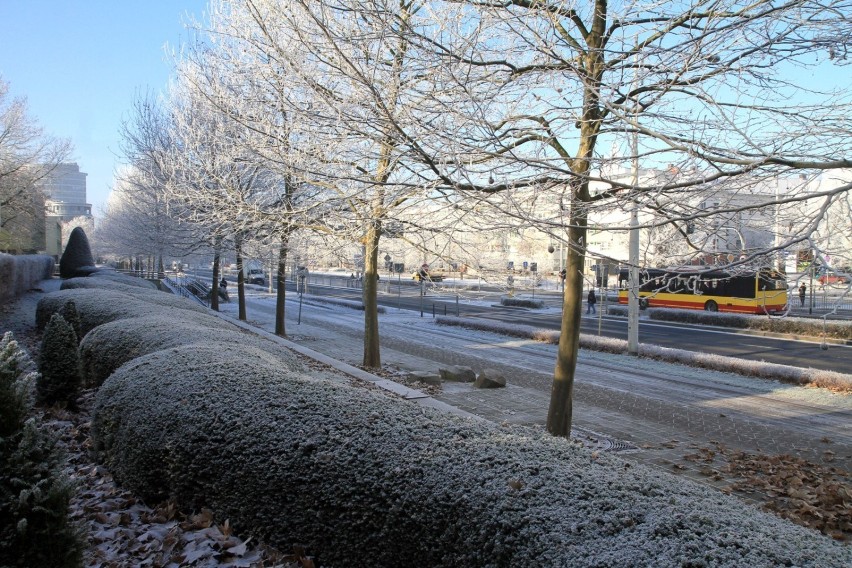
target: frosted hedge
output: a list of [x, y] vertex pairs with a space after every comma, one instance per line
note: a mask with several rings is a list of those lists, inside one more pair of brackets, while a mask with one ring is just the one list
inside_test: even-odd
[[51, 278], [54, 268], [54, 261], [52, 257], [45, 255], [12, 255], [0, 253], [0, 300], [4, 301], [9, 300], [33, 288], [39, 281]]
[[118, 480], [149, 501], [173, 496], [183, 508], [209, 507], [243, 534], [255, 534], [288, 551], [295, 543], [308, 546], [325, 565], [340, 566], [837, 566], [852, 564], [852, 550], [817, 533], [753, 509], [734, 498], [668, 474], [598, 454], [533, 429], [472, 422], [397, 399], [378, 391], [314, 379], [265, 351], [236, 345], [217, 347], [192, 345], [157, 351], [122, 365], [98, 390], [93, 417], [94, 448]]
[[153, 314], [170, 314], [175, 321], [192, 321], [201, 325], [228, 326], [228, 324], [209, 314], [205, 308], [183, 298], [162, 292], [152, 291], [134, 295], [105, 288], [72, 288], [49, 293], [39, 300], [36, 311], [36, 324], [39, 329], [43, 329], [52, 314], [60, 311], [62, 307], [69, 299], [73, 299], [81, 318], [81, 333], [84, 335], [99, 325], [121, 319], [133, 318]]
[[99, 276], [100, 273], [95, 273], [88, 277], [76, 277], [63, 280], [60, 289], [84, 288], [90, 288], [110, 289], [127, 292], [132, 291], [146, 290], [150, 292], [158, 291], [156, 285], [149, 281], [143, 279], [131, 277], [119, 277]]
[[84, 384], [88, 386], [98, 386], [121, 365], [137, 357], [167, 348], [195, 344], [219, 347], [237, 345], [252, 346], [275, 355], [284, 366], [294, 369], [301, 368], [291, 351], [274, 342], [232, 326], [224, 327], [218, 317], [211, 316], [211, 326], [201, 325], [199, 321], [177, 321], [173, 313], [117, 320], [97, 326], [86, 335], [80, 345], [80, 358]]

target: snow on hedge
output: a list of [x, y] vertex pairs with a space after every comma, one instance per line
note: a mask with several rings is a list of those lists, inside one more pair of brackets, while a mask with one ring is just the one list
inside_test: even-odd
[[58, 312], [69, 299], [73, 299], [81, 319], [81, 332], [83, 336], [96, 326], [115, 320], [157, 313], [170, 314], [177, 321], [193, 321], [205, 325], [227, 325], [226, 322], [216, 323], [220, 319], [207, 313], [207, 309], [186, 299], [163, 292], [155, 291], [148, 292], [144, 291], [134, 295], [99, 287], [94, 289], [80, 288], [62, 290], [46, 294], [38, 303], [36, 311], [36, 324], [39, 329], [43, 329], [52, 314]]
[[54, 259], [47, 255], [11, 255], [0, 252], [0, 300], [9, 300], [29, 290], [40, 281], [51, 278], [54, 268]]
[[141, 288], [145, 288], [155, 290], [157, 289], [157, 285], [150, 281], [139, 277], [121, 273], [110, 269], [102, 269], [92, 274], [87, 278], [94, 278], [102, 281], [106, 280]]
[[385, 395], [382, 391], [313, 379], [279, 363], [275, 356], [248, 346], [190, 346], [159, 351], [136, 359], [117, 370], [98, 390], [93, 417], [94, 447], [118, 480], [149, 501], [173, 496], [185, 508], [209, 507], [243, 534], [254, 534], [287, 551], [295, 544], [307, 545], [326, 566], [835, 566], [852, 565], [852, 550], [814, 532], [757, 510], [735, 498], [666, 473], [585, 449], [536, 429], [470, 421]]
[[[651, 344], [639, 343], [639, 355], [643, 357], [725, 372], [731, 372], [793, 384], [817, 386], [847, 392], [852, 391], [852, 375], [820, 369], [796, 367], [759, 361], [750, 361], [745, 359], [662, 347]], [[437, 324], [457, 326], [535, 340], [553, 344], [559, 344], [560, 331], [492, 321], [444, 316], [436, 318]], [[581, 348], [598, 351], [618, 354], [627, 352], [627, 341], [621, 339], [581, 334], [579, 342]]]
[[245, 332], [224, 322], [227, 327], [221, 325], [222, 321], [212, 315], [211, 320], [217, 327], [202, 325], [197, 322], [177, 320], [172, 312], [163, 314], [118, 320], [97, 326], [86, 335], [80, 344], [80, 359], [84, 384], [90, 387], [99, 385], [121, 365], [137, 357], [167, 348], [193, 344], [217, 346], [247, 345], [275, 354], [286, 368], [301, 368], [291, 351], [256, 334]]
[[[102, 289], [110, 289], [124, 292], [133, 291], [139, 292], [144, 291], [151, 293], [157, 292], [157, 288], [150, 282], [136, 278], [128, 281], [111, 278], [103, 278], [97, 277], [94, 275], [87, 277], [76, 277], [63, 280], [60, 289], [73, 289], [82, 288], [91, 289], [95, 288]], [[132, 283], [135, 279], [139, 283]]]

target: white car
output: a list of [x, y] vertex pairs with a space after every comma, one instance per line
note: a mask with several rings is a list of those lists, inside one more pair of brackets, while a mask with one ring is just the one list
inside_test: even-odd
[[245, 277], [245, 282], [249, 284], [265, 285], [266, 281], [264, 274], [262, 269], [255, 268], [246, 270]]

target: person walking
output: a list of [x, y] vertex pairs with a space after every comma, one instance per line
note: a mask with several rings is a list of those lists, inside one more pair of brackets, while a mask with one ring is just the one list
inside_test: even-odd
[[220, 282], [219, 285], [220, 290], [220, 294], [226, 302], [230, 302], [229, 296], [227, 290], [227, 282], [225, 278], [223, 277]]
[[596, 313], [596, 309], [595, 305], [597, 300], [595, 294], [594, 289], [590, 289], [587, 298], [587, 314], [592, 313], [592, 314]]
[[803, 282], [799, 288], [799, 294], [801, 306], [804, 307], [805, 303], [806, 295], [806, 286]]

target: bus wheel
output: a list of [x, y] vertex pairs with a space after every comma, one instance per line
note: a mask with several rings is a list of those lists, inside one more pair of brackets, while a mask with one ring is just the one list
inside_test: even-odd
[[706, 302], [704, 307], [705, 311], [713, 312], [717, 312], [718, 310], [718, 305], [715, 301], [711, 300], [707, 301], [709, 302]]
[[640, 298], [639, 301], [639, 306], [641, 310], [643, 310], [647, 309], [649, 305], [649, 301], [645, 298]]

